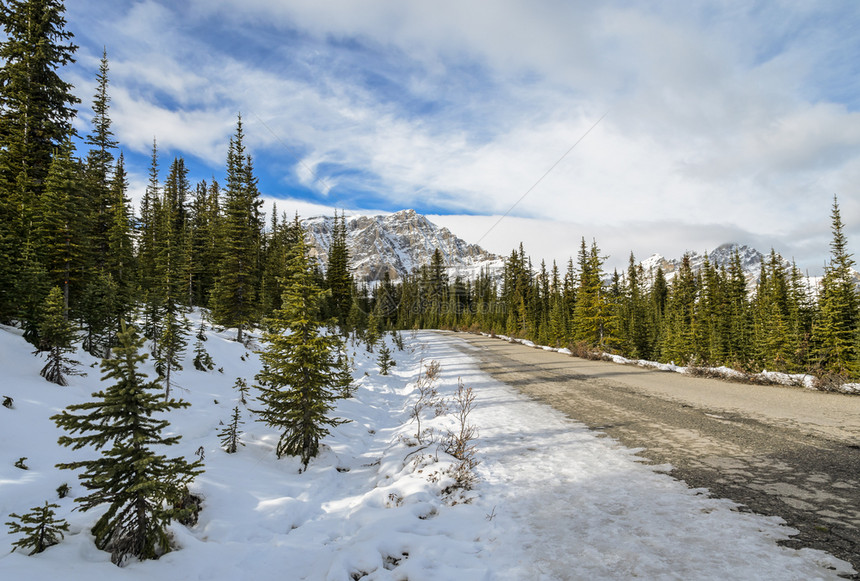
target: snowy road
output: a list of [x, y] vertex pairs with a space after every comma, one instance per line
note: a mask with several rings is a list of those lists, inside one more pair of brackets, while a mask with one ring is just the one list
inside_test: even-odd
[[[860, 566], [860, 453], [853, 444], [860, 422], [852, 420], [860, 406], [860, 398], [768, 387], [728, 385], [723, 407], [715, 408], [718, 386], [712, 381], [581, 360], [484, 337], [462, 335], [461, 351], [479, 360], [482, 370], [553, 406], [629, 447], [644, 447], [643, 456], [653, 463], [673, 465], [672, 475], [696, 487], [707, 487], [714, 496], [733, 499], [759, 513], [782, 516], [802, 532], [784, 544], [794, 547], [813, 547], [827, 550]], [[742, 390], [742, 398], [754, 398], [753, 389], [759, 390], [761, 415], [755, 419], [737, 410], [741, 397], [730, 397], [735, 390]], [[674, 394], [665, 393], [668, 379], [683, 386]], [[696, 401], [704, 388], [710, 388], [710, 402]], [[648, 384], [656, 379], [662, 384], [659, 390], [647, 390]], [[827, 410], [827, 406], [839, 406], [839, 412]], [[818, 405], [826, 411], [811, 410], [811, 405]], [[779, 403], [768, 402], [775, 394]]]

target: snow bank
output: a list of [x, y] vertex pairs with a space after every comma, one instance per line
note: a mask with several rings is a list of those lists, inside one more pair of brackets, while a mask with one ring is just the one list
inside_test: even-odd
[[[816, 389], [817, 378], [810, 374], [791, 374], [764, 370], [760, 373], [748, 374], [725, 366], [715, 367], [695, 367], [679, 366], [672, 362], [667, 364], [654, 361], [631, 359], [615, 354], [605, 352], [601, 354], [604, 359], [618, 364], [635, 365], [665, 371], [690, 374], [694, 373], [717, 377], [722, 377], [728, 380], [767, 383], [789, 386], [800, 386], [810, 389]], [[495, 337], [509, 342], [522, 344], [530, 347], [572, 355], [569, 349], [537, 345], [530, 341], [496, 334]], [[860, 393], [860, 383], [847, 383], [839, 386], [838, 391], [848, 394]], [[490, 337], [494, 335], [482, 332], [481, 335]]]

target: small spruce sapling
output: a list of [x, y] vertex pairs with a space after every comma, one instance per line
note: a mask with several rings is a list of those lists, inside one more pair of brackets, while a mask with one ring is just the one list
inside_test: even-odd
[[242, 378], [237, 378], [234, 384], [234, 388], [238, 391], [239, 395], [239, 400], [243, 405], [247, 405], [247, 400], [250, 389], [248, 386], [246, 381]]
[[346, 351], [346, 344], [342, 341], [338, 347], [337, 352], [336, 367], [337, 371], [335, 373], [340, 377], [339, 382], [342, 387], [341, 397], [346, 398], [352, 397], [355, 388], [352, 382], [352, 373], [351, 360]]
[[20, 522], [10, 521], [4, 524], [10, 527], [9, 534], [23, 534], [23, 536], [13, 543], [13, 552], [18, 549], [25, 549], [32, 548], [31, 555], [43, 552], [46, 548], [58, 544], [64, 537], [63, 532], [68, 532], [69, 524], [63, 519], [56, 519], [53, 509], [60, 507], [56, 504], [50, 504], [46, 501], [44, 507], [33, 507], [30, 512], [20, 516], [11, 512], [10, 517]]
[[387, 376], [391, 368], [397, 364], [391, 357], [391, 351], [383, 341], [379, 349], [379, 355], [377, 359], [377, 363], [379, 367], [379, 371], [380, 375]]
[[53, 287], [46, 298], [41, 322], [39, 326], [40, 350], [47, 352], [47, 363], [39, 374], [48, 381], [61, 386], [67, 386], [66, 376], [76, 374], [74, 367], [78, 362], [69, 358], [67, 354], [73, 351], [72, 344], [75, 338], [75, 332], [73, 327], [65, 317], [62, 292], [59, 287]]
[[397, 331], [392, 331], [392, 337], [395, 345], [398, 351], [404, 351], [405, 348], [403, 338], [401, 333]]
[[237, 452], [238, 446], [246, 445], [240, 440], [239, 433], [239, 426], [245, 424], [240, 418], [238, 406], [235, 406], [233, 412], [230, 422], [218, 434], [223, 448], [226, 452], [231, 454]]
[[203, 340], [200, 338], [200, 334], [198, 334], [194, 347], [195, 356], [193, 360], [194, 368], [200, 371], [208, 371], [214, 369], [214, 363], [210, 355], [206, 350], [203, 344]]
[[372, 311], [368, 317], [368, 325], [364, 335], [367, 353], [373, 353], [375, 348], [381, 337], [379, 326], [379, 320], [374, 310]]
[[172, 380], [173, 373], [183, 370], [181, 362], [188, 342], [185, 337], [187, 329], [187, 321], [185, 316], [174, 310], [167, 310], [164, 317], [161, 337], [155, 355], [155, 368], [165, 388], [165, 399], [169, 399], [171, 389], [173, 385]]

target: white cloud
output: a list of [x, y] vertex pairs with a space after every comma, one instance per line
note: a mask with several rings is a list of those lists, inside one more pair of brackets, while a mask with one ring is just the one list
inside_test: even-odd
[[[136, 2], [113, 23], [99, 25], [115, 47], [113, 115], [119, 139], [136, 151], [148, 151], [154, 134], [165, 147], [188, 152], [213, 165], [221, 163], [237, 112], [243, 111], [250, 148], [264, 152], [285, 180], [315, 188], [335, 205], [343, 192], [368, 191], [398, 207], [421, 205], [455, 212], [501, 214], [508, 210], [605, 111], [610, 113], [512, 212], [561, 225], [528, 231], [547, 247], [568, 247], [564, 232], [578, 228], [572, 248], [591, 230], [600, 230], [599, 244], [648, 254], [663, 247], [703, 250], [726, 241], [725, 236], [754, 238], [783, 252], [809, 254], [814, 241], [827, 239], [831, 195], [839, 194], [846, 223], [860, 219], [853, 189], [860, 178], [860, 116], [847, 104], [828, 101], [821, 79], [833, 83], [828, 65], [844, 71], [852, 40], [842, 35], [832, 39], [814, 26], [825, 17], [857, 22], [857, 10], [849, 5], [816, 9], [792, 3], [756, 7], [744, 2], [643, 4], [505, 0], [491, 4], [448, 0], [431, 3], [329, 1], [199, 0], [177, 7], [152, 1]], [[229, 21], [242, 38], [206, 40], [199, 33], [208, 23]], [[266, 53], [242, 53], [243, 43], [257, 32], [274, 43]]]

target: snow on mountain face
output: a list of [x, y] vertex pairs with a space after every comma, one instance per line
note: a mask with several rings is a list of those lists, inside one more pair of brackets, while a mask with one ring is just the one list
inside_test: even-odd
[[[747, 282], [747, 289], [752, 293], [760, 279], [762, 261], [767, 261], [768, 257], [750, 246], [728, 243], [720, 246], [706, 254], [710, 263], [718, 268], [723, 267], [727, 268], [736, 249], [739, 254], [743, 271]], [[668, 260], [659, 254], [655, 254], [640, 263], [646, 273], [655, 272], [657, 268], [661, 267], [667, 279], [672, 279], [680, 269], [682, 259]], [[820, 287], [821, 277], [803, 276], [808, 293], [816, 295]], [[703, 266], [705, 256], [696, 252], [690, 252], [691, 265], [694, 272], [699, 272]], [[860, 272], [853, 270], [852, 276], [856, 286], [860, 290]], [[791, 268], [791, 262], [783, 258], [783, 262], [786, 268]]]
[[[736, 249], [740, 257], [743, 270], [748, 277], [753, 276], [757, 278], [760, 272], [761, 264], [765, 257], [761, 252], [748, 246], [728, 243], [720, 246], [705, 255], [694, 251], [689, 253], [690, 260], [693, 271], [698, 272], [703, 266], [706, 255], [711, 264], [718, 268], [723, 267], [728, 268], [733, 255]], [[667, 277], [672, 277], [679, 270], [683, 259], [668, 260], [659, 254], [655, 254], [641, 262], [645, 271], [661, 267]]]
[[[440, 228], [413, 210], [407, 209], [390, 215], [347, 217], [347, 242], [353, 275], [360, 282], [381, 281], [387, 271], [393, 282], [429, 263], [437, 247], [441, 252], [450, 277], [459, 276], [464, 279], [473, 279], [487, 266], [493, 272], [500, 270], [504, 261], [476, 245], [467, 243], [453, 234], [446, 228]], [[328, 258], [328, 250], [331, 244], [334, 221], [332, 217], [314, 217], [304, 221], [312, 246], [310, 254], [319, 260], [324, 269]]]
[[[745, 245], [740, 245], [733, 243], [726, 243], [705, 254], [700, 254], [694, 251], [689, 253], [692, 270], [697, 273], [702, 269], [706, 256], [711, 264], [717, 268], [724, 267], [728, 270], [733, 254], [737, 251], [741, 260], [742, 269], [745, 275], [749, 287], [754, 287], [760, 277], [761, 264], [766, 258], [762, 253], [755, 249]], [[682, 265], [682, 258], [669, 260], [658, 254], [654, 254], [640, 263], [647, 274], [661, 267], [667, 279], [673, 279]]]

